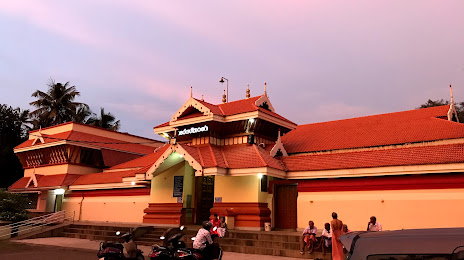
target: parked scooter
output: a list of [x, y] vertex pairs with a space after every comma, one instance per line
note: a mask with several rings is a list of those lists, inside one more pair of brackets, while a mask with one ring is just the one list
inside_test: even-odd
[[[184, 231], [185, 227], [183, 226], [177, 228], [171, 228], [162, 236], [160, 238], [163, 243], [161, 246], [156, 244], [152, 246], [152, 252], [148, 255], [151, 260], [164, 260], [175, 259], [179, 256], [178, 251], [185, 251], [187, 250], [186, 246], [184, 242], [179, 240], [185, 235]], [[184, 256], [182, 253], [179, 255]]]
[[97, 256], [100, 260], [119, 260], [123, 259], [132, 260], [144, 260], [143, 251], [137, 248], [136, 244], [133, 240], [133, 236], [131, 232], [121, 235], [121, 231], [117, 231], [115, 234], [124, 240], [124, 243], [114, 242], [109, 242], [103, 241], [100, 243], [100, 247]]
[[[185, 235], [184, 231], [186, 227], [182, 226], [178, 228], [173, 228], [167, 231], [166, 234], [159, 238], [164, 242], [162, 246], [156, 244], [152, 246], [152, 252], [148, 255], [151, 260], [169, 260], [173, 259], [180, 260], [201, 260], [205, 259], [201, 251], [191, 248], [187, 248], [184, 242], [179, 240]], [[222, 250], [216, 242], [212, 246], [212, 250], [213, 259], [222, 260]], [[212, 240], [218, 235], [212, 235]], [[193, 236], [192, 240], [196, 239]]]

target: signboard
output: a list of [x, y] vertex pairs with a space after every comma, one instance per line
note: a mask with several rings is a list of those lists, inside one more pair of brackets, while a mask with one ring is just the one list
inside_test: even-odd
[[182, 197], [183, 191], [183, 176], [174, 176], [174, 182], [173, 193], [173, 197]]
[[215, 197], [215, 203], [219, 203], [222, 202], [222, 197]]
[[186, 135], [191, 134], [203, 132], [207, 132], [208, 131], [208, 127], [209, 126], [205, 125], [201, 127], [194, 127], [183, 129], [177, 132], [178, 136]]

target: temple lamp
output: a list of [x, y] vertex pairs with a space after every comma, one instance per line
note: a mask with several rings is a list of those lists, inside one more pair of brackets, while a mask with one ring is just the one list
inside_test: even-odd
[[228, 96], [229, 98], [228, 92], [228, 79], [224, 77], [221, 77], [220, 81], [218, 82], [223, 83], [224, 83], [224, 79], [225, 80], [227, 81], [227, 91], [226, 89], [227, 94], [226, 98], [226, 102], [228, 102]]

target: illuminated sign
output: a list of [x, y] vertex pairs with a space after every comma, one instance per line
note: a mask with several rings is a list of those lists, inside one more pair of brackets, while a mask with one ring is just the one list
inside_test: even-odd
[[191, 134], [203, 132], [207, 132], [208, 131], [208, 127], [209, 126], [205, 125], [201, 127], [193, 127], [181, 130], [178, 132], [178, 136], [186, 135]]

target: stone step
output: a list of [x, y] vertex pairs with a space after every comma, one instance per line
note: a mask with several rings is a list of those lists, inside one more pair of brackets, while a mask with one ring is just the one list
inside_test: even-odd
[[[224, 238], [220, 238], [218, 241], [224, 251], [227, 251], [250, 254], [282, 256], [300, 258], [313, 258], [330, 259], [330, 254], [323, 255], [320, 248], [311, 254], [307, 254], [301, 255], [299, 249], [300, 237], [299, 233], [271, 233], [250, 231], [230, 230]], [[119, 237], [114, 234], [118, 231], [123, 233], [128, 232], [131, 228], [130, 226], [118, 227], [119, 226], [91, 225], [71, 225], [65, 228], [61, 235], [67, 237], [105, 241], [118, 241]], [[159, 238], [169, 229], [166, 227], [148, 227], [148, 232], [135, 241], [138, 245], [151, 246], [154, 244], [162, 245], [162, 241]], [[182, 240], [186, 243], [187, 247], [192, 247], [192, 241], [190, 238], [195, 236], [199, 227], [192, 227], [184, 230], [185, 234]]]

